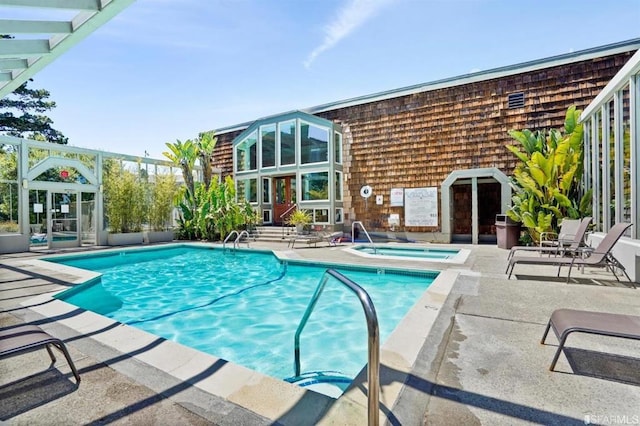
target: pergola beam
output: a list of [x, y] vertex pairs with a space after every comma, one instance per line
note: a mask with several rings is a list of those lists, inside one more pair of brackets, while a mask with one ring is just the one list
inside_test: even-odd
[[0, 58], [10, 58], [14, 59], [19, 58], [25, 58], [42, 55], [50, 53], [49, 42], [48, 40], [27, 40], [5, 39], [0, 39]]
[[3, 34], [64, 34], [72, 32], [72, 26], [70, 22], [62, 21], [47, 21], [25, 20], [0, 20], [0, 28]]
[[67, 9], [72, 10], [85, 10], [96, 11], [100, 10], [101, 4], [101, 0], [2, 0], [0, 4], [6, 6], [28, 7], [41, 8]]

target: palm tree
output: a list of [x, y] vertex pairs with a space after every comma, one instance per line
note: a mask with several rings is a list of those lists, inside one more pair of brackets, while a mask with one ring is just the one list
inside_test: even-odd
[[166, 143], [166, 145], [170, 151], [163, 152], [163, 155], [173, 162], [176, 165], [181, 167], [182, 173], [188, 190], [192, 196], [195, 194], [195, 186], [192, 172], [198, 155], [198, 150], [195, 144], [190, 140], [185, 141], [184, 143], [177, 139], [175, 143]]
[[208, 189], [210, 185], [213, 171], [212, 168], [213, 152], [217, 143], [217, 138], [214, 131], [201, 133], [195, 143], [197, 153], [203, 172], [203, 178], [205, 187]]

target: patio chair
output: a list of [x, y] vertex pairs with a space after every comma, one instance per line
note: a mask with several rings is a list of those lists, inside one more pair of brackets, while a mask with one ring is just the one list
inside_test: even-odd
[[603, 267], [609, 269], [614, 275], [619, 282], [619, 279], [614, 268], [620, 268], [630, 282], [632, 282], [621, 263], [611, 254], [611, 250], [624, 233], [631, 225], [631, 223], [616, 223], [609, 231], [597, 247], [586, 250], [577, 250], [571, 253], [570, 257], [558, 257], [514, 256], [510, 259], [507, 268], [509, 280], [516, 264], [547, 265], [558, 266], [558, 278], [562, 266], [569, 266], [566, 283], [568, 283], [573, 266], [580, 266]]
[[548, 323], [540, 343], [544, 344], [550, 328], [552, 328], [559, 342], [557, 349], [551, 364], [549, 370], [553, 371], [560, 354], [564, 347], [567, 338], [569, 334], [576, 332], [640, 340], [640, 316], [587, 311], [568, 309], [558, 309], [553, 312]]
[[[584, 245], [584, 238], [587, 230], [592, 220], [592, 217], [586, 217], [579, 221], [579, 225], [571, 239], [565, 239], [566, 234], [561, 238], [557, 238], [555, 246], [548, 245], [546, 246], [542, 245], [538, 246], [515, 246], [511, 248], [507, 259], [510, 259], [518, 251], [534, 251], [539, 252], [542, 254], [557, 254], [555, 255], [563, 254], [567, 251], [571, 252], [576, 250], [580, 247]], [[559, 235], [563, 235], [561, 232]], [[563, 224], [567, 221], [565, 220]]]
[[51, 349], [52, 345], [62, 352], [66, 359], [78, 384], [80, 383], [80, 376], [73, 362], [65, 345], [61, 340], [50, 335], [35, 325], [24, 325], [20, 326], [8, 328], [0, 330], [0, 358], [10, 357], [45, 348], [48, 353], [53, 365], [57, 361]]
[[540, 236], [539, 247], [553, 247], [572, 242], [582, 222], [580, 219], [570, 219], [564, 218], [561, 222], [558, 233], [552, 232], [542, 232]]

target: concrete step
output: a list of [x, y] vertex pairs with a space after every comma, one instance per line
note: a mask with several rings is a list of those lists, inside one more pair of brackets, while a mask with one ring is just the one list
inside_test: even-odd
[[278, 242], [285, 241], [292, 237], [296, 235], [295, 227], [264, 226], [258, 226], [251, 235], [258, 241]]

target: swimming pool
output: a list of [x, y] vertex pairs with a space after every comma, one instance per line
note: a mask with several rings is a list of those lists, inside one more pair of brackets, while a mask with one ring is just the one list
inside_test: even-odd
[[360, 256], [374, 258], [384, 258], [400, 260], [409, 260], [439, 262], [450, 263], [463, 263], [466, 259], [469, 253], [468, 249], [425, 246], [414, 244], [401, 245], [395, 244], [377, 244], [373, 245], [370, 244], [366, 245], [358, 245], [344, 249]]
[[[178, 247], [165, 249], [117, 251], [105, 254], [59, 257], [48, 261], [100, 272], [102, 278], [61, 293], [58, 298], [72, 304], [101, 314], [118, 321], [280, 379], [293, 376], [293, 335], [312, 295], [326, 268], [288, 261], [283, 262], [269, 252], [237, 251], [233, 254], [211, 248]], [[353, 378], [365, 365], [367, 358], [367, 338], [366, 325], [359, 302], [345, 289], [338, 285], [328, 285], [301, 337], [302, 371], [339, 371], [342, 377]], [[431, 283], [437, 274], [433, 272], [411, 272], [333, 265], [337, 270], [365, 288], [375, 304], [380, 324], [380, 337], [383, 342]]]

